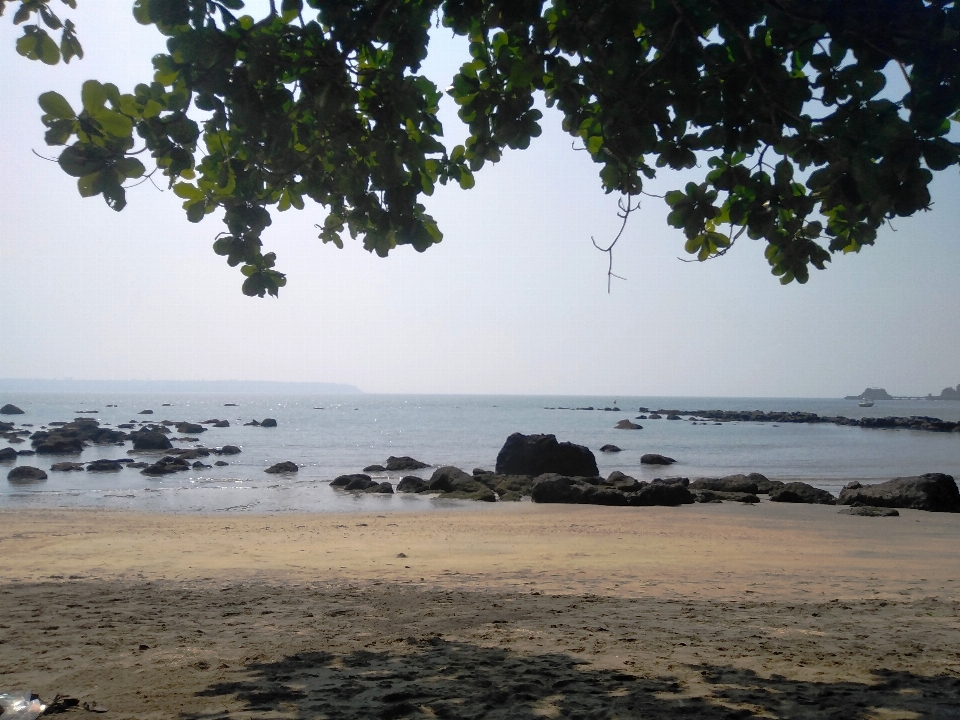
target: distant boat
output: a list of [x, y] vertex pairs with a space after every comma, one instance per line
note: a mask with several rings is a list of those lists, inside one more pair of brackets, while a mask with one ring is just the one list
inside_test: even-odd
[[864, 408], [872, 407], [874, 406], [874, 402], [870, 400], [864, 400], [859, 403], [858, 402], [859, 407], [866, 407]]

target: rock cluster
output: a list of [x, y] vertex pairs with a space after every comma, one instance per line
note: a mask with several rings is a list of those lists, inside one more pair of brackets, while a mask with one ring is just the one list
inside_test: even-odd
[[556, 503], [589, 504], [617, 506], [653, 506], [657, 505], [674, 506], [694, 503], [696, 499], [688, 488], [689, 481], [685, 478], [664, 480], [658, 479], [651, 482], [638, 481], [621, 473], [614, 473], [607, 479], [600, 477], [573, 477], [556, 474], [549, 474], [538, 477], [532, 487], [532, 501], [540, 503]]
[[392, 484], [386, 481], [382, 482], [373, 481], [368, 475], [360, 473], [340, 476], [331, 481], [331, 487], [347, 491], [384, 494], [390, 494], [394, 493]]
[[50, 423], [54, 428], [50, 430], [39, 430], [30, 435], [31, 444], [38, 455], [76, 454], [82, 451], [86, 443], [102, 444], [122, 444], [129, 437], [124, 432], [100, 426], [98, 422], [91, 418], [77, 418], [73, 421], [68, 423]]
[[[823, 416], [808, 412], [727, 411], [719, 410], [660, 410], [657, 412], [678, 418], [683, 415], [693, 418], [727, 421], [787, 423], [830, 423], [842, 426], [853, 426], [865, 428], [894, 429], [907, 429], [940, 432], [960, 432], [960, 422], [951, 422], [927, 416], [893, 417], [865, 417], [857, 419], [840, 416]], [[649, 418], [655, 418], [652, 413]]]
[[836, 505], [836, 498], [829, 492], [802, 482], [790, 482], [769, 491], [770, 501], [777, 502]]

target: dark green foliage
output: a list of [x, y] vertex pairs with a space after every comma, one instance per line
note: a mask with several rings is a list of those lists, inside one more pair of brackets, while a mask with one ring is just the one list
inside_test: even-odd
[[[233, 265], [242, 264], [245, 294], [276, 294], [286, 278], [273, 269], [274, 255], [260, 252], [271, 209], [303, 208], [307, 197], [329, 209], [319, 239], [341, 246], [345, 232], [382, 257], [402, 243], [423, 251], [443, 237], [419, 199], [452, 180], [468, 190], [484, 164], [499, 161], [504, 148], [525, 149], [541, 131], [536, 92], [563, 114], [563, 127], [591, 153], [605, 191], [637, 196], [661, 167], [679, 170], [708, 164], [703, 181], [667, 194], [670, 224], [684, 231], [687, 251], [701, 261], [725, 253], [741, 234], [766, 241], [766, 257], [781, 282], [807, 281], [810, 266], [822, 269], [834, 252], [854, 252], [873, 242], [882, 223], [930, 207], [929, 185], [935, 172], [957, 165], [960, 146], [946, 137], [960, 116], [960, 9], [946, 0], [741, 0], [283, 0], [262, 20], [242, 14], [241, 0], [136, 0], [133, 16], [168, 36], [168, 54], [154, 58], [155, 78], [128, 94], [92, 81], [85, 84], [80, 115], [54, 92], [40, 96], [49, 144], [68, 145], [59, 162], [85, 195], [101, 194], [115, 210], [124, 207], [123, 182], [146, 171], [130, 158], [135, 130], [194, 222], [219, 209], [229, 230], [213, 247]], [[446, 149], [437, 115], [440, 91], [418, 73], [434, 20], [469, 40], [469, 55], [448, 89], [470, 134], [465, 144]], [[39, 26], [28, 26], [17, 47], [28, 57], [56, 61]], [[36, 14], [52, 29], [48, 0], [20, 0], [16, 23]], [[901, 97], [887, 91], [887, 73], [902, 74], [908, 89]], [[67, 23], [60, 51], [65, 59], [80, 52]], [[191, 104], [206, 112], [200, 125], [188, 115]]]

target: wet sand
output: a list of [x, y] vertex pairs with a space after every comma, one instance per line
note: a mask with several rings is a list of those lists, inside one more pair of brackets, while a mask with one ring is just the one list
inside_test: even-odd
[[108, 718], [402, 718], [575, 718], [960, 718], [960, 516], [906, 511], [896, 518], [850, 517], [829, 506], [793, 506], [764, 502], [754, 508], [731, 503], [664, 508], [511, 505], [477, 506], [440, 512], [375, 514], [183, 515], [77, 510], [0, 511], [0, 691], [29, 689], [48, 699], [62, 692], [109, 707]]

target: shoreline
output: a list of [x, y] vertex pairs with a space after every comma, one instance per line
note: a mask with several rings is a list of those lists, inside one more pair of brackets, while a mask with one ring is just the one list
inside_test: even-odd
[[903, 510], [898, 518], [840, 516], [837, 507], [764, 503], [754, 507], [731, 503], [648, 508], [476, 503], [467, 512], [306, 514], [192, 514], [83, 510], [0, 510], [0, 669], [6, 688], [36, 691], [47, 703], [59, 692], [106, 706], [113, 718], [377, 717], [700, 717], [866, 718], [950, 717], [960, 699], [960, 515]]

